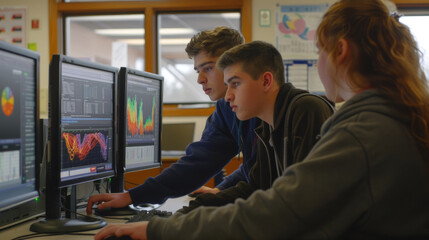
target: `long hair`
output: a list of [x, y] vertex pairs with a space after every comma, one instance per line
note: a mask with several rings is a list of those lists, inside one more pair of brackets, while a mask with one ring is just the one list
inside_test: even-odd
[[400, 108], [404, 109], [411, 117], [410, 131], [425, 156], [429, 158], [429, 95], [426, 76], [421, 66], [421, 53], [408, 27], [399, 22], [397, 13], [390, 14], [385, 4], [380, 0], [340, 0], [331, 6], [324, 16], [317, 30], [317, 42], [319, 47], [328, 53], [331, 60], [335, 60], [336, 53], [338, 53], [337, 44], [340, 38], [348, 40], [356, 51], [354, 58], [346, 67], [346, 73], [348, 77], [350, 87], [364, 89], [370, 87], [376, 89]]

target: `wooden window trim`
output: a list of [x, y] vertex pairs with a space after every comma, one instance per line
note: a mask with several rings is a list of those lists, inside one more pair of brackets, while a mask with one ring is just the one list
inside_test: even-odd
[[214, 112], [215, 108], [215, 106], [210, 107], [206, 108], [185, 109], [181, 109], [178, 105], [174, 104], [164, 104], [163, 107], [163, 116], [169, 116], [167, 117], [176, 116], [208, 116]]
[[[145, 40], [146, 44], [145, 51], [145, 67], [146, 71], [155, 73], [157, 70], [156, 17], [158, 13], [179, 12], [187, 11], [191, 12], [200, 11], [233, 10], [239, 10], [241, 13], [241, 27], [242, 33], [247, 42], [251, 41], [252, 33], [252, 11], [251, 4], [252, 0], [220, 0], [212, 1], [190, 0], [143, 1], [94, 2], [79, 2], [67, 3], [57, 0], [49, 0], [49, 22], [50, 58], [54, 54], [62, 53], [63, 38], [62, 40], [62, 19], [64, 15], [75, 14], [94, 14], [101, 13], [106, 14], [129, 13], [145, 13], [145, 30], [151, 29], [150, 34], [145, 34]], [[214, 107], [205, 109], [179, 109], [177, 105], [164, 105], [163, 110], [164, 116], [208, 116], [214, 111]]]
[[425, 7], [429, 7], [429, 0], [390, 0], [393, 2], [397, 5], [398, 8], [416, 8]]

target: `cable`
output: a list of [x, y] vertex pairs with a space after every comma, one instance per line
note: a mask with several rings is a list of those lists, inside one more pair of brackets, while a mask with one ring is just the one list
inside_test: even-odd
[[127, 183], [135, 186], [139, 186], [140, 184], [135, 183], [128, 181], [124, 181]]
[[81, 233], [78, 232], [74, 233], [35, 233], [19, 236], [15, 238], [11, 239], [12, 240], [19, 240], [32, 239], [41, 237], [45, 237], [61, 235], [73, 235], [90, 236], [95, 236], [95, 233]]

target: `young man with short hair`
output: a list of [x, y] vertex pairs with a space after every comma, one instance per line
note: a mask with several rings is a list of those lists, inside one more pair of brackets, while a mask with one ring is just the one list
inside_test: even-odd
[[218, 61], [217, 66], [224, 71], [224, 80], [228, 88], [225, 97], [238, 118], [243, 121], [256, 117], [263, 119], [263, 124], [254, 130], [258, 138], [257, 147], [257, 161], [250, 173], [250, 182], [241, 182], [235, 186], [224, 190], [216, 194], [205, 194], [198, 196], [195, 200], [190, 202], [189, 207], [185, 207], [179, 212], [186, 213], [200, 206], [220, 206], [233, 202], [238, 198], [246, 199], [255, 191], [259, 189], [265, 190], [271, 187], [275, 179], [281, 175], [287, 167], [304, 159], [317, 141], [321, 127], [325, 120], [333, 114], [333, 108], [325, 99], [296, 88], [290, 83], [285, 83], [285, 77], [283, 61], [279, 52], [270, 44], [260, 41], [255, 41], [244, 45], [237, 46], [225, 52]]
[[166, 199], [185, 195], [199, 188], [223, 169], [230, 160], [240, 152], [243, 152], [243, 164], [214, 189], [207, 190], [213, 192], [233, 186], [240, 181], [248, 181], [248, 174], [256, 159], [256, 154], [254, 150], [255, 142], [255, 136], [253, 129], [260, 124], [260, 120], [255, 118], [245, 121], [239, 121], [231, 110], [228, 103], [223, 99], [227, 88], [223, 81], [223, 73], [215, 68], [218, 57], [225, 51], [237, 45], [243, 44], [244, 40], [241, 34], [236, 30], [226, 27], [218, 27], [214, 29], [203, 31], [195, 35], [188, 44], [186, 50], [189, 57], [194, 59], [194, 67], [198, 74], [198, 83], [202, 85], [203, 91], [209, 96], [212, 101], [216, 101], [216, 111], [208, 117], [205, 128], [200, 141], [192, 143], [187, 147], [185, 156], [181, 158], [174, 164], [155, 177], [147, 180], [141, 185], [122, 193], [103, 194], [92, 196], [88, 199], [87, 214], [91, 214], [93, 203], [100, 203], [97, 208], [102, 209], [110, 207], [119, 208], [132, 204], [136, 205], [144, 203], [163, 203]]

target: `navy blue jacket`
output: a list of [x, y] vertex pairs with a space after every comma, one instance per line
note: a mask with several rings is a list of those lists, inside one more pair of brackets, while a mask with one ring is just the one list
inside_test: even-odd
[[225, 99], [217, 100], [215, 112], [207, 119], [205, 128], [200, 141], [194, 142], [188, 145], [186, 149], [186, 155], [154, 178], [149, 178], [141, 185], [131, 189], [129, 191], [133, 204], [150, 203], [163, 203], [168, 198], [179, 197], [189, 193], [197, 189], [203, 185], [223, 169], [228, 162], [241, 151], [243, 152], [243, 163], [240, 168], [224, 180], [218, 187], [224, 189], [234, 185], [240, 181], [249, 181], [248, 175], [256, 160], [256, 153], [254, 150], [256, 146], [255, 134], [253, 130], [262, 122], [256, 118], [240, 122]]

